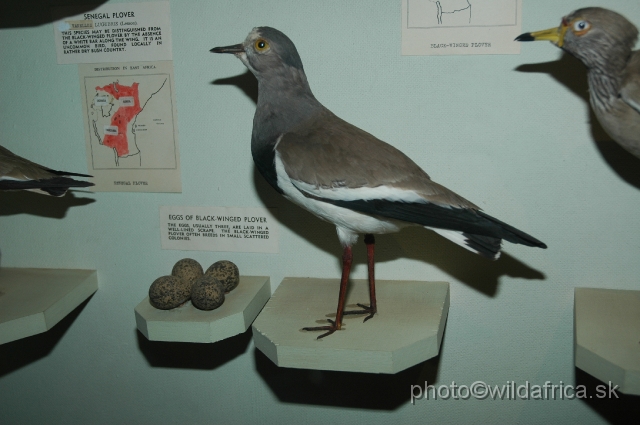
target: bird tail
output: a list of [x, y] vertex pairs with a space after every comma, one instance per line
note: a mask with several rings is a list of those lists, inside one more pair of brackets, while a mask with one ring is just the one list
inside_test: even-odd
[[502, 239], [506, 240], [510, 242], [534, 247], [547, 248], [546, 244], [527, 234], [505, 223], [479, 211], [476, 212], [499, 227], [499, 236], [488, 236], [459, 231], [424, 226], [431, 230], [470, 251], [492, 260], [496, 260], [500, 257], [501, 251]]
[[74, 187], [80, 188], [94, 186], [94, 183], [76, 180], [66, 177], [55, 177], [50, 179], [22, 181], [16, 180], [4, 180], [0, 181], [0, 190], [26, 190], [41, 191], [49, 195], [58, 197], [64, 195], [69, 188]]
[[526, 233], [512, 226], [480, 211], [475, 212], [480, 216], [496, 224], [501, 230], [501, 238], [513, 243], [527, 245], [525, 246], [537, 247], [546, 249], [547, 245], [541, 241]]
[[427, 228], [446, 238], [462, 247], [474, 253], [482, 256], [491, 260], [496, 260], [500, 257], [501, 251], [502, 239], [495, 237], [472, 234], [451, 230], [430, 227], [424, 226]]

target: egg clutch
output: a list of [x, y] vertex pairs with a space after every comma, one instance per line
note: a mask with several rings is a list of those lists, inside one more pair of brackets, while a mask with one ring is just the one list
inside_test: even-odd
[[214, 263], [205, 272], [197, 260], [186, 258], [177, 262], [173, 267], [171, 275], [160, 277], [153, 282], [149, 289], [149, 300], [151, 305], [157, 309], [168, 310], [181, 306], [190, 300], [195, 307], [201, 310], [213, 310], [219, 307], [224, 303], [225, 295], [231, 292], [239, 283], [239, 269], [232, 261], [222, 260]]

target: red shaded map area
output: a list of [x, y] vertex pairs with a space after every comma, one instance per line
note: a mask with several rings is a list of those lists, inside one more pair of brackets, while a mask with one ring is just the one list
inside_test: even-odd
[[130, 86], [125, 86], [121, 85], [117, 82], [101, 87], [96, 87], [96, 91], [103, 91], [108, 93], [116, 99], [129, 96], [134, 98], [134, 106], [121, 106], [114, 114], [111, 119], [111, 125], [118, 127], [118, 135], [104, 135], [103, 141], [103, 145], [110, 147], [116, 150], [118, 157], [126, 156], [129, 152], [129, 142], [127, 136], [127, 127], [133, 118], [143, 110], [140, 106], [138, 88], [139, 84], [135, 82]]

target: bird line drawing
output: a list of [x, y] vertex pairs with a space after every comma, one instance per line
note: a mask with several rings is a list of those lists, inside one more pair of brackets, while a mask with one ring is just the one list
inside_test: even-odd
[[[322, 219], [335, 225], [338, 238], [343, 248], [342, 265], [338, 304], [335, 321], [328, 319], [329, 325], [302, 328], [307, 331], [321, 331], [320, 339], [342, 329], [343, 315], [364, 314], [366, 322], [378, 313], [375, 286], [375, 234], [393, 233], [410, 226], [421, 226], [431, 230], [470, 251], [490, 259], [498, 259], [502, 240], [533, 247], [547, 248], [543, 242], [481, 211], [479, 207], [431, 179], [427, 173], [401, 151], [336, 116], [316, 99], [310, 88], [301, 59], [293, 42], [282, 32], [270, 27], [257, 27], [250, 32], [242, 44], [213, 48], [210, 52], [234, 54], [258, 79], [258, 100], [253, 122], [251, 150], [256, 167], [271, 186], [287, 199]], [[367, 256], [369, 291], [369, 304], [358, 304], [360, 309], [345, 310], [346, 295], [353, 258], [352, 247], [363, 233]]]
[[466, 16], [468, 12], [468, 23], [471, 23], [471, 5], [469, 0], [428, 0], [431, 2], [436, 4], [437, 10], [437, 21], [439, 25], [443, 25], [442, 19], [444, 15], [449, 15], [464, 12]]

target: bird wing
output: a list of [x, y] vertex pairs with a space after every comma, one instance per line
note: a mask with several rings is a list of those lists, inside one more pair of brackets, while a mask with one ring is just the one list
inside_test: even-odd
[[0, 179], [33, 180], [41, 180], [60, 176], [93, 177], [90, 175], [53, 170], [28, 160], [13, 153], [0, 145]]
[[432, 181], [422, 169], [399, 150], [335, 116], [326, 110], [305, 123], [282, 136], [275, 149], [292, 184], [307, 197], [371, 215], [415, 223], [434, 229], [445, 229], [463, 233], [465, 237], [475, 234], [474, 243], [490, 246], [489, 251], [494, 255], [501, 239], [531, 246], [545, 246], [542, 242], [513, 227], [479, 211], [478, 207], [445, 187]]
[[290, 178], [295, 181], [308, 192], [321, 197], [333, 197], [344, 200], [391, 199], [408, 202], [428, 202], [445, 207], [479, 209], [476, 205], [431, 180], [427, 173], [399, 150], [339, 118], [326, 109], [282, 136], [276, 147]]
[[61, 177], [57, 176], [55, 177], [39, 180], [6, 180], [0, 179], [0, 191], [4, 191], [25, 190], [32, 191], [58, 197], [64, 195], [70, 187], [87, 187], [94, 186], [94, 183], [76, 180], [66, 177]]
[[89, 187], [95, 184], [83, 181], [75, 180], [66, 176], [92, 177], [89, 175], [79, 174], [49, 169], [38, 164], [16, 155], [4, 147], [0, 146], [0, 190], [28, 190], [55, 196], [62, 196], [71, 187]]
[[55, 176], [43, 167], [20, 156], [16, 155], [4, 147], [0, 146], [0, 178], [4, 179], [27, 180], [38, 180], [45, 179]]
[[621, 99], [639, 113], [640, 113], [640, 51], [637, 51], [632, 54], [624, 73], [621, 89], [619, 93]]

